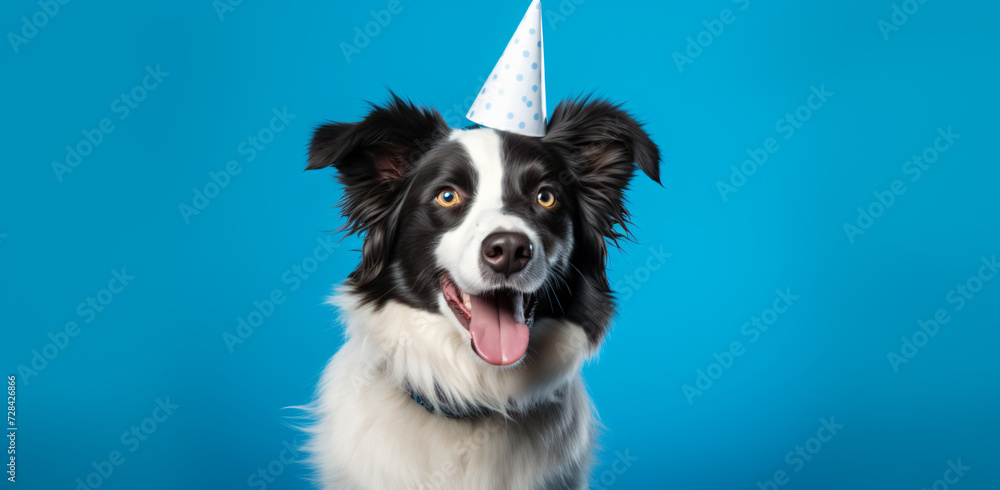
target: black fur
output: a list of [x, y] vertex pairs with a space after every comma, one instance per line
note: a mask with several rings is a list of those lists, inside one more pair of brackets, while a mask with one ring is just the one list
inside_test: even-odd
[[[460, 224], [464, 211], [432, 205], [435, 194], [446, 185], [461, 190], [468, 205], [474, 202], [477, 177], [469, 156], [461, 145], [446, 140], [451, 131], [437, 111], [420, 108], [393, 95], [385, 106], [373, 106], [371, 113], [360, 123], [334, 123], [318, 127], [310, 145], [308, 170], [334, 165], [343, 186], [342, 211], [347, 220], [346, 231], [364, 235], [361, 263], [349, 277], [348, 284], [372, 304], [381, 305], [390, 299], [435, 312], [441, 291], [438, 280], [441, 270], [434, 268], [434, 248], [440, 235]], [[501, 132], [504, 155], [504, 210], [521, 217], [537, 231], [547, 249], [562, 240], [571, 222], [575, 245], [568, 270], [558, 272], [549, 280], [535, 315], [566, 318], [582, 326], [593, 344], [598, 344], [605, 334], [615, 309], [606, 273], [607, 242], [630, 237], [624, 195], [636, 166], [659, 183], [659, 151], [640, 124], [618, 106], [604, 100], [581, 98], [558, 104], [544, 137], [536, 138]], [[558, 204], [552, 209], [540, 209], [534, 200], [542, 187], [554, 191]]]
[[405, 183], [404, 176], [421, 155], [450, 133], [450, 129], [438, 112], [419, 108], [391, 93], [391, 100], [383, 106], [372, 105], [371, 113], [360, 123], [331, 123], [317, 128], [310, 144], [307, 170], [334, 166], [345, 191], [340, 203], [343, 216], [348, 219], [344, 231], [365, 235], [361, 263], [351, 276], [351, 280], [363, 284], [369, 283], [382, 275], [391, 259], [389, 245], [393, 242], [395, 230], [390, 220], [394, 212], [393, 203]]
[[569, 282], [569, 287], [559, 291], [559, 300], [567, 317], [585, 329], [591, 341], [596, 344], [603, 338], [615, 310], [606, 273], [607, 251], [606, 239], [618, 245], [618, 239], [631, 238], [628, 228], [630, 222], [624, 196], [636, 166], [659, 184], [659, 150], [639, 123], [619, 106], [602, 99], [594, 100], [584, 97], [562, 102], [555, 109], [541, 142], [568, 172], [560, 179], [575, 195], [571, 202], [575, 204], [574, 227], [576, 246], [570, 261], [578, 272]]

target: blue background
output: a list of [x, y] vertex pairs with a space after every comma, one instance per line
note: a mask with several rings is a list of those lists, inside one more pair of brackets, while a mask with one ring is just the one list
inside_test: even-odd
[[[948, 292], [977, 274], [981, 258], [1000, 253], [997, 146], [1000, 70], [998, 3], [929, 1], [884, 39], [878, 21], [891, 22], [894, 0], [789, 2], [549, 2], [544, 3], [549, 110], [562, 98], [593, 91], [623, 102], [644, 121], [663, 151], [663, 188], [640, 178], [630, 195], [637, 242], [612, 255], [608, 272], [621, 291], [621, 312], [599, 358], [583, 372], [605, 427], [594, 483], [620, 488], [755, 489], [785, 470], [789, 489], [928, 488], [944, 475], [950, 460], [971, 467], [955, 488], [982, 489], [1000, 487], [1000, 361], [1000, 280], [989, 282], [958, 312]], [[7, 36], [42, 8], [34, 1], [16, 0], [0, 6], [3, 111], [0, 183], [0, 319], [4, 374], [15, 374], [72, 321], [80, 330], [36, 375], [22, 376], [18, 386], [18, 477], [21, 488], [73, 488], [114, 450], [125, 456], [101, 488], [243, 488], [259, 467], [279, 473], [266, 488], [307, 488], [305, 466], [273, 464], [298, 436], [284, 407], [309, 402], [320, 371], [342, 340], [325, 296], [356, 264], [359, 241], [346, 238], [327, 261], [309, 262], [318, 243], [340, 224], [334, 206], [340, 193], [328, 171], [302, 173], [310, 129], [324, 119], [355, 121], [391, 88], [422, 104], [439, 107], [453, 125], [468, 124], [462, 117], [529, 3], [410, 2], [349, 62], [341, 51], [388, 1], [274, 3], [244, 2], [220, 17], [211, 2], [70, 2], [15, 51]], [[939, 308], [952, 320], [895, 373], [888, 357]], [[898, 178], [908, 189], [852, 244], [843, 228]], [[276, 289], [286, 298], [250, 337], [230, 351], [222, 338]], [[106, 117], [115, 128], [72, 172], [58, 176], [52, 166]], [[721, 194], [717, 185], [772, 136], [780, 147], [735, 193]], [[180, 211], [232, 159], [243, 169], [200, 213], [186, 221]], [[902, 168], [949, 127], [961, 137], [914, 183]], [[120, 437], [168, 397], [178, 407], [133, 453]], [[740, 330], [787, 289], [799, 297], [755, 343]], [[135, 278], [89, 323], [77, 305], [96, 295], [122, 267]], [[123, 120], [111, 105], [156, 66], [168, 74]], [[690, 384], [737, 340], [745, 350], [700, 395], [688, 398], [681, 387]], [[834, 93], [787, 140], [774, 124], [807, 102], [813, 86]], [[680, 69], [672, 57], [729, 8], [734, 21]], [[803, 465], [786, 462], [786, 454], [815, 436], [824, 417], [844, 426]], [[295, 116], [251, 161], [239, 145], [269, 125], [275, 108]], [[294, 290], [285, 273], [301, 266], [317, 266]], [[617, 451], [639, 458], [619, 474], [612, 471]], [[673, 255], [658, 260], [649, 247]]]

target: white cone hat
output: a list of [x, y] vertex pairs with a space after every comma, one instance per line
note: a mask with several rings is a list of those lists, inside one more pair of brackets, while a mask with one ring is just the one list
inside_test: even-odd
[[546, 118], [544, 63], [542, 27], [542, 13], [539, 0], [534, 0], [527, 11], [499, 61], [465, 117], [478, 124], [488, 127], [536, 137], [545, 136]]

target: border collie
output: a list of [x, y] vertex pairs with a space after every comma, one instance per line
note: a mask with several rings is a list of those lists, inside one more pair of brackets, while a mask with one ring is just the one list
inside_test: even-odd
[[608, 101], [584, 97], [561, 102], [555, 110], [544, 137], [530, 137], [482, 127], [451, 129], [437, 111], [421, 108], [392, 94], [386, 103], [374, 106], [360, 123], [330, 123], [317, 128], [310, 144], [308, 170], [333, 166], [343, 188], [341, 207], [347, 232], [362, 235], [361, 262], [329, 301], [342, 312], [346, 341], [325, 369], [312, 410], [317, 420], [307, 447], [324, 488], [430, 488], [485, 489], [586, 488], [598, 420], [580, 374], [582, 362], [596, 353], [608, 329], [615, 309], [606, 273], [607, 243], [628, 238], [628, 214], [623, 197], [636, 166], [659, 183], [659, 149], [632, 116]]

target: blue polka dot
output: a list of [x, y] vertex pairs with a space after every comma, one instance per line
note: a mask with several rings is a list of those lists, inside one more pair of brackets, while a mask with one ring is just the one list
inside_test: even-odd
[[541, 42], [540, 40], [537, 44], [538, 47], [541, 47]]
[[537, 32], [536, 29], [532, 28], [529, 31], [529, 33], [533, 35]]
[[516, 38], [515, 40], [515, 44], [518, 44], [519, 42], [519, 38]]
[[509, 120], [514, 118], [514, 114], [511, 112], [509, 112], [507, 116]]
[[519, 81], [522, 81], [524, 77], [523, 76], [522, 74], [518, 74], [516, 78], [518, 82]]
[[485, 106], [485, 107], [487, 110], [491, 109], [492, 105], [491, 103], [487, 103]]
[[474, 116], [475, 115], [475, 111], [471, 111], [470, 113], [470, 117]]
[[526, 125], [525, 122], [520, 122], [518, 126], [520, 129], [524, 129]]
[[535, 114], [534, 115], [534, 120], [539, 120], [539, 114], [537, 113]]
[[481, 92], [483, 94], [487, 93], [486, 92], [486, 90], [484, 87]]
[[527, 97], [525, 96], [522, 97], [522, 102], [526, 102], [527, 101]]
[[539, 91], [538, 90], [538, 86], [537, 85], [533, 85], [532, 87], [532, 91], [535, 92]]
[[538, 65], [537, 63], [532, 63], [532, 69], [537, 69]]
[[533, 103], [532, 101], [528, 101], [526, 104], [528, 108], [532, 107]]
[[494, 74], [493, 78], [495, 81], [498, 77], [498, 75], [496, 74]]
[[510, 68], [510, 64], [506, 64], [505, 67], [505, 69], [509, 69]]
[[526, 50], [522, 52], [523, 57], [528, 57], [530, 55], [529, 51]]

